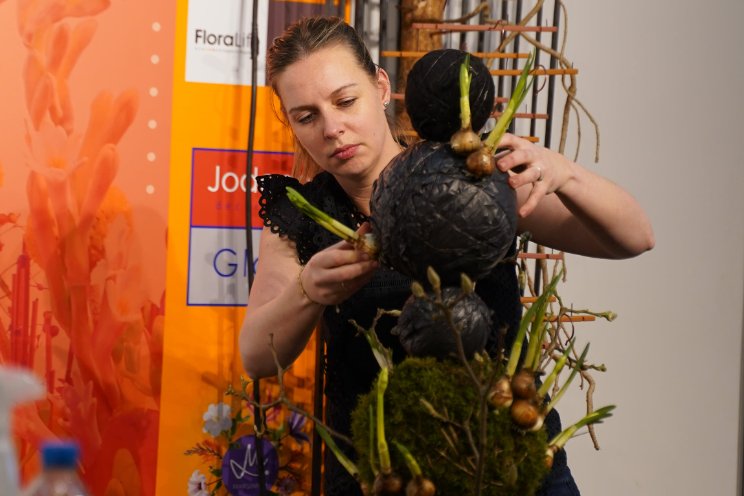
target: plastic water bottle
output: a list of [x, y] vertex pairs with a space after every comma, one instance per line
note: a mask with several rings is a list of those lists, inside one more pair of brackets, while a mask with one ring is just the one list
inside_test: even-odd
[[43, 444], [41, 452], [42, 456], [42, 471], [38, 477], [32, 481], [22, 493], [23, 496], [91, 496], [80, 479], [77, 472], [77, 466], [79, 458], [79, 448], [75, 442], [55, 442]]

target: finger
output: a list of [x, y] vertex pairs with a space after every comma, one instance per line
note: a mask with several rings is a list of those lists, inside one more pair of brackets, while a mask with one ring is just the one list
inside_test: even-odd
[[371, 232], [372, 230], [371, 224], [369, 222], [365, 221], [359, 227], [356, 232], [360, 235], [364, 235]]
[[372, 272], [379, 266], [378, 262], [374, 260], [358, 260], [349, 263], [345, 263], [331, 266], [327, 266], [317, 271], [313, 271], [313, 280], [318, 285], [334, 286], [346, 281], [354, 279]]
[[525, 164], [528, 164], [535, 159], [534, 151], [531, 149], [517, 149], [505, 155], [501, 158], [497, 160], [497, 166], [502, 172], [511, 171], [518, 173], [522, 172]]
[[365, 252], [358, 250], [351, 244], [345, 241], [343, 241], [328, 247], [315, 255], [325, 268], [331, 268], [357, 262], [370, 260], [370, 256]]
[[379, 263], [374, 260], [368, 260], [346, 265], [332, 270], [333, 275], [340, 281], [352, 281], [359, 278], [363, 278], [373, 273], [379, 267]]
[[[520, 174], [512, 175], [508, 178], [509, 185], [515, 190], [531, 184], [534, 185], [544, 183], [544, 175], [541, 168], [537, 166], [533, 167], [530, 167]], [[543, 175], [543, 180], [538, 181], [542, 173]]]
[[531, 191], [525, 203], [520, 207], [519, 212], [520, 217], [524, 218], [531, 214], [545, 195], [547, 192], [547, 187], [543, 181], [534, 183]]
[[505, 133], [500, 140], [498, 144], [498, 148], [510, 148], [514, 150], [527, 147], [532, 144], [529, 141], [519, 137], [511, 133]]

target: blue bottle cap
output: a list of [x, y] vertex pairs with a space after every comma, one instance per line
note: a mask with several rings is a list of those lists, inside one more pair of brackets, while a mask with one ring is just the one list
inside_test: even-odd
[[42, 460], [42, 464], [45, 469], [76, 468], [79, 457], [79, 448], [77, 443], [69, 441], [56, 441], [44, 443], [41, 448]]

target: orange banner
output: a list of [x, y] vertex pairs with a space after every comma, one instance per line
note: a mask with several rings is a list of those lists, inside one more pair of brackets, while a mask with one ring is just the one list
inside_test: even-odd
[[[278, 104], [265, 84], [265, 51], [269, 41], [299, 16], [322, 13], [324, 2], [258, 0], [260, 49], [254, 150], [251, 170], [246, 170], [248, 122], [251, 100], [249, 47], [252, 3], [239, 0], [222, 1], [218, 10], [212, 0], [112, 2], [108, 0], [0, 0], [0, 66], [4, 68], [2, 121], [4, 146], [0, 150], [0, 363], [31, 368], [46, 386], [46, 398], [16, 410], [14, 434], [24, 483], [39, 472], [38, 448], [43, 440], [69, 437], [81, 443], [81, 475], [93, 495], [258, 494], [255, 470], [257, 449], [251, 397], [238, 394], [246, 384], [236, 345], [248, 293], [248, 269], [256, 263], [259, 226], [255, 176], [268, 173], [289, 173], [292, 161], [290, 137], [276, 115]], [[267, 486], [282, 494], [301, 494], [309, 491], [310, 427], [304, 418], [279, 407], [267, 410], [265, 454]], [[315, 352], [307, 350], [284, 379], [286, 397], [305, 410], [311, 410]], [[261, 402], [276, 400], [280, 392], [275, 381], [263, 381]], [[252, 193], [252, 218], [245, 222], [247, 192]]]

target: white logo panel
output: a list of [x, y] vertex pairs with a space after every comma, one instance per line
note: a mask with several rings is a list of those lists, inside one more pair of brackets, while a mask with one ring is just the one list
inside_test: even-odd
[[[189, 0], [188, 5], [188, 12], [185, 78], [187, 82], [194, 82], [239, 85], [251, 85], [251, 55], [252, 2], [244, 0]], [[265, 56], [267, 48], [268, 0], [259, 0], [258, 11], [258, 23], [259, 39], [257, 73], [259, 86], [265, 86]]]
[[188, 279], [187, 306], [246, 306], [248, 295], [248, 264], [253, 263], [255, 267], [258, 255], [260, 229], [252, 229], [252, 245], [254, 260], [250, 263], [246, 247], [245, 229], [227, 228], [192, 227], [191, 232]]

